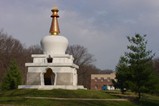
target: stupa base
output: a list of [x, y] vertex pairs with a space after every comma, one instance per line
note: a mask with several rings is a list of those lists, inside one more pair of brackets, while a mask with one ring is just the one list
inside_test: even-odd
[[18, 89], [32, 89], [45, 90], [59, 89], [75, 90], [80, 89], [85, 89], [85, 90], [87, 89], [83, 87], [85, 86], [79, 85], [75, 86], [71, 85], [20, 85], [19, 84]]

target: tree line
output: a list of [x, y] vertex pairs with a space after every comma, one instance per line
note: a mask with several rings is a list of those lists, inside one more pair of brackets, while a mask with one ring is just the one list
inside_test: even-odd
[[[147, 45], [146, 35], [143, 36], [139, 34], [134, 35], [136, 36], [131, 37], [127, 37], [130, 43], [131, 44], [126, 47], [130, 51], [124, 53], [124, 55], [120, 57], [119, 62], [116, 67], [116, 80], [113, 81], [116, 88], [119, 88], [121, 91], [123, 93], [128, 90], [138, 93], [140, 99], [142, 93], [148, 92], [151, 93], [156, 93], [156, 91], [159, 95], [159, 58], [154, 58], [154, 54], [151, 50], [147, 50], [146, 44]], [[16, 70], [17, 69], [20, 70], [20, 74], [22, 75], [22, 82], [24, 85], [26, 80], [27, 68], [25, 67], [25, 63], [30, 62], [32, 62], [31, 54], [42, 54], [43, 51], [39, 45], [34, 45], [27, 47], [18, 40], [7, 34], [2, 31], [0, 31], [0, 84], [3, 82], [5, 78], [11, 79], [9, 74], [7, 74], [8, 70], [13, 69], [14, 66]], [[78, 76], [78, 84], [81, 85], [89, 89], [90, 88], [91, 74], [95, 74], [102, 73], [104, 72], [92, 64], [95, 60], [92, 54], [90, 54], [86, 48], [80, 45], [71, 45], [67, 48], [66, 53], [74, 56], [74, 63], [78, 65], [79, 67], [78, 72], [77, 70]], [[105, 72], [107, 71], [111, 72], [113, 70], [105, 70]], [[18, 68], [15, 66], [15, 62], [17, 64]], [[11, 86], [14, 88], [17, 85], [15, 83], [15, 86]], [[17, 73], [13, 76], [17, 77]], [[14, 69], [12, 73], [15, 73]], [[14, 62], [11, 61], [14, 60]]]

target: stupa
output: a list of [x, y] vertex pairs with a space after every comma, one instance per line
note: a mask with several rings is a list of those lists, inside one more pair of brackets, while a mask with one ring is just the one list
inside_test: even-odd
[[25, 63], [25, 66], [28, 67], [27, 77], [26, 81], [26, 85], [19, 85], [18, 88], [21, 89], [45, 89], [43, 90], [60, 89], [83, 89], [85, 88], [81, 85], [77, 85], [77, 79], [78, 75], [77, 74], [77, 70], [79, 67], [75, 64], [73, 62], [74, 59], [73, 56], [65, 53], [68, 46], [68, 41], [66, 37], [62, 36], [60, 36], [60, 31], [58, 21], [58, 16], [59, 18], [58, 11], [60, 11], [56, 8], [53, 8], [51, 17], [52, 17], [52, 21], [50, 29], [50, 35], [44, 37], [41, 41], [41, 45], [43, 50], [43, 54], [33, 54], [31, 55], [33, 59], [33, 63]]

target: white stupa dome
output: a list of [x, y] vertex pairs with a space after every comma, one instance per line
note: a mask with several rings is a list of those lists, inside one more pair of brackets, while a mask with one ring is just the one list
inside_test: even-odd
[[63, 36], [53, 36], [47, 35], [49, 36], [45, 36], [41, 41], [41, 45], [43, 49], [44, 54], [52, 55], [55, 54], [65, 54], [66, 50], [68, 46], [68, 42], [67, 38], [66, 38]]
[[57, 18], [59, 17], [58, 12], [59, 10], [56, 8], [55, 8], [51, 10], [52, 12], [52, 16], [51, 14], [52, 20], [52, 21], [50, 29], [50, 35], [44, 37], [41, 41], [41, 45], [43, 49], [44, 54], [51, 55], [58, 54], [62, 55], [60, 54], [65, 54], [65, 52], [68, 46], [68, 42], [67, 38], [66, 38], [63, 36], [59, 36], [60, 31], [58, 23], [58, 19]]

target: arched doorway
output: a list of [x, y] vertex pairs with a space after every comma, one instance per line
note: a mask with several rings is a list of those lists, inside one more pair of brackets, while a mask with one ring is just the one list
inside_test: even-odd
[[44, 74], [44, 81], [45, 85], [54, 85], [55, 74], [53, 72], [51, 68], [49, 68], [45, 71], [47, 72]]

